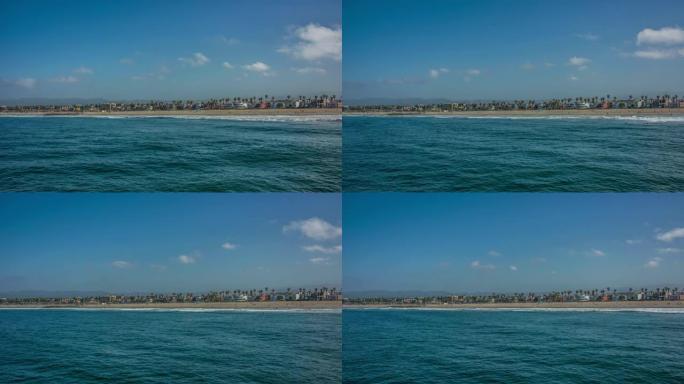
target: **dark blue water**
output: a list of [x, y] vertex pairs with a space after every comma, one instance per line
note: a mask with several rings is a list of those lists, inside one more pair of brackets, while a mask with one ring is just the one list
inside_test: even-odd
[[270, 117], [262, 118], [247, 117], [237, 118], [118, 118], [68, 117], [0, 117], [0, 188], [4, 191], [244, 191], [339, 191], [341, 179], [341, 123], [338, 116]]
[[330, 313], [256, 312], [156, 312], [146, 311], [0, 310], [0, 382], [71, 383], [115, 382], [120, 383], [217, 383], [339, 383], [341, 379], [340, 326], [341, 315], [337, 312]]
[[375, 117], [344, 116], [343, 191], [573, 191], [577, 192], [622, 191], [684, 191], [684, 117], [639, 118], [498, 118]]
[[407, 310], [345, 310], [343, 314], [343, 383], [350, 383], [558, 383], [684, 383], [684, 313], [598, 312], [437, 311]]

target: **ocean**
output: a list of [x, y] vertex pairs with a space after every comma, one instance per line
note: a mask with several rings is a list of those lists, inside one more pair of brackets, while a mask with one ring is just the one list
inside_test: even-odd
[[533, 191], [537, 192], [568, 191], [577, 192], [684, 191], [684, 117], [659, 116], [653, 117], [499, 117], [417, 116], [343, 116], [343, 191]]
[[341, 125], [340, 116], [326, 116], [234, 116], [110, 117], [42, 116], [0, 117], [0, 188], [4, 191], [147, 191], [228, 192], [281, 191], [340, 192], [341, 176]]
[[666, 311], [566, 311], [458, 310], [375, 309], [344, 309], [343, 314], [343, 383], [350, 383], [541, 383], [684, 383], [684, 312]]
[[339, 310], [323, 311], [151, 310], [58, 310], [54, 309], [22, 310], [2, 309], [0, 313], [0, 382], [65, 383], [98, 383], [102, 382], [133, 383], [217, 383], [339, 383], [341, 379], [341, 316]]

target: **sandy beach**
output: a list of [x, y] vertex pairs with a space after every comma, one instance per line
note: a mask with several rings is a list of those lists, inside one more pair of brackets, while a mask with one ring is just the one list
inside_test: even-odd
[[0, 115], [33, 115], [56, 116], [304, 116], [327, 115], [340, 115], [342, 110], [333, 108], [309, 108], [307, 109], [241, 109], [219, 110], [184, 110], [162, 111], [133, 111], [111, 112], [83, 112], [79, 113], [75, 112], [0, 112]]
[[0, 309], [7, 308], [24, 308], [28, 309], [39, 308], [72, 308], [95, 309], [237, 309], [290, 310], [296, 309], [309, 310], [334, 309], [341, 309], [341, 301], [271, 301], [269, 302], [231, 302], [209, 303], [161, 303], [139, 304], [111, 304], [55, 305], [0, 305]]
[[601, 109], [579, 110], [525, 110], [507, 111], [503, 110], [487, 111], [423, 112], [389, 112], [377, 111], [355, 112], [344, 112], [343, 115], [348, 116], [361, 116], [370, 115], [393, 116], [472, 116], [476, 117], [499, 116], [541, 117], [548, 116], [684, 116], [684, 108], [664, 108], [660, 109]]
[[428, 308], [455, 309], [462, 308], [466, 309], [470, 308], [491, 309], [512, 309], [516, 308], [527, 309], [564, 309], [578, 308], [583, 309], [652, 309], [684, 309], [684, 300], [679, 301], [629, 301], [607, 302], [569, 302], [563, 303], [559, 302], [547, 303], [476, 303], [468, 304], [430, 304], [424, 305], [402, 304], [395, 305], [379, 304], [354, 305], [348, 304], [343, 305], [343, 308]]

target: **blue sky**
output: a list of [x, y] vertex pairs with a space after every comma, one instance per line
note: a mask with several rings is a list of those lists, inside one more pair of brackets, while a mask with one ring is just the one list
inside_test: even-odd
[[4, 218], [0, 228], [0, 292], [23, 290], [100, 290], [118, 292], [208, 290], [212, 289], [293, 288], [320, 286], [340, 286], [341, 221], [340, 196], [335, 194], [83, 194], [0, 194], [0, 216]]
[[341, 4], [339, 0], [300, 0], [288, 2], [269, 0], [254, 2], [230, 1], [200, 1], [194, 2], [150, 0], [144, 1], [26, 1], [4, 3], [0, 15], [0, 40], [4, 49], [0, 59], [0, 98], [47, 97], [54, 98], [163, 99], [238, 96], [340, 94], [341, 26]]
[[508, 292], [619, 287], [639, 288], [667, 284], [684, 284], [684, 194], [429, 194], [357, 194], [343, 195], [344, 243], [343, 287], [345, 291], [386, 290], [437, 290], [457, 293], [480, 292]]
[[538, 98], [586, 96], [660, 94], [667, 92], [680, 95], [684, 92], [684, 1], [672, 0], [650, 2], [634, 1], [607, 2], [578, 0], [571, 3], [555, 1], [467, 1], [433, 0], [421, 3], [404, 0], [344, 0], [343, 5], [344, 35], [343, 87], [345, 99], [374, 98], [446, 98], [458, 100]]

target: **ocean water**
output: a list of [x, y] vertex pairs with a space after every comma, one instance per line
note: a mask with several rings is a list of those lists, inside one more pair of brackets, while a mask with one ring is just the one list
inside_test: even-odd
[[406, 116], [343, 116], [343, 191], [572, 191], [577, 192], [622, 191], [684, 191], [684, 117], [529, 117], [515, 118], [509, 117], [485, 118]]
[[684, 312], [562, 311], [409, 310], [391, 309], [344, 309], [343, 314], [343, 383], [354, 383], [538, 383], [684, 383]]
[[129, 383], [218, 383], [339, 383], [341, 379], [340, 311], [299, 312], [268, 311], [166, 311], [78, 310], [0, 310], [0, 382], [65, 383], [96, 383], [106, 382]]
[[341, 124], [339, 116], [313, 116], [291, 117], [287, 116], [173, 117], [7, 117], [0, 117], [0, 188], [4, 191], [188, 191], [238, 192], [257, 191], [339, 191], [341, 182]]

